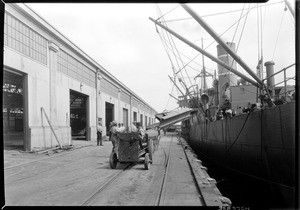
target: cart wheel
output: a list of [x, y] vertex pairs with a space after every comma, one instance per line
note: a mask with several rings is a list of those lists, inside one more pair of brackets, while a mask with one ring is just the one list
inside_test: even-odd
[[150, 168], [150, 164], [149, 153], [147, 153], [145, 154], [144, 165], [146, 170], [149, 170]]
[[148, 144], [148, 150], [151, 163], [153, 159], [154, 148], [153, 150], [153, 140], [151, 139], [149, 139]]
[[114, 169], [116, 168], [118, 160], [117, 161], [117, 156], [115, 152], [112, 152], [110, 155], [109, 161], [110, 165], [111, 168]]

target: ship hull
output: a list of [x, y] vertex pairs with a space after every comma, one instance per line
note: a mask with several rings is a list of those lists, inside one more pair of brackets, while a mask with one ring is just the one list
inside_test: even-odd
[[199, 116], [194, 115], [193, 118], [182, 123], [182, 134], [187, 140], [193, 149], [201, 156], [207, 158], [240, 174], [265, 181], [279, 188], [284, 200], [291, 204], [294, 204], [295, 182], [295, 103], [290, 103], [262, 110], [253, 111], [248, 114], [244, 114], [230, 118], [211, 122], [202, 118], [199, 123]]

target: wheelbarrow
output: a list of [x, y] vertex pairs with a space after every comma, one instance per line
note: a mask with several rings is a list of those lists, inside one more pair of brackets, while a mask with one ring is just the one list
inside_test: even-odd
[[114, 169], [116, 168], [118, 163], [137, 163], [143, 156], [144, 166], [146, 170], [150, 169], [150, 166], [153, 160], [153, 140], [148, 138], [148, 135], [146, 134], [144, 139], [143, 139], [140, 144], [139, 140], [140, 138], [137, 132], [131, 132], [127, 133], [117, 133], [117, 140], [116, 145], [117, 143], [116, 149], [111, 152], [109, 160], [110, 166], [113, 170]]

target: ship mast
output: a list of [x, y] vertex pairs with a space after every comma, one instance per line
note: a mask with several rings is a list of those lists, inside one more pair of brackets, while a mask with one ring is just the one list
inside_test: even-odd
[[[202, 95], [207, 88], [207, 84], [206, 80], [207, 74], [208, 73], [209, 76], [213, 76], [207, 72], [206, 73], [206, 70], [204, 60], [204, 56], [202, 53], [202, 59], [203, 67], [200, 73], [196, 76], [195, 77], [194, 79], [198, 78], [196, 77], [201, 77], [201, 88], [200, 95]], [[202, 49], [204, 49], [203, 46], [203, 38], [201, 38], [202, 45]]]
[[224, 49], [235, 61], [241, 65], [247, 73], [248, 73], [256, 80], [260, 87], [261, 88], [264, 86], [263, 83], [241, 58], [235, 54], [221, 38], [214, 32], [212, 28], [209, 27], [203, 19], [199, 16], [189, 7], [185, 4], [181, 4], [181, 5], [197, 22], [214, 38]]
[[148, 18], [157, 25], [159, 26], [173, 35], [188, 45], [201, 53], [215, 62], [221, 66], [227, 69], [238, 76], [242, 78], [253, 85], [259, 88], [262, 88], [261, 81], [259, 83], [249, 78], [235, 69], [225, 63], [221, 60], [220, 60], [209, 53], [205, 51], [193, 43], [183, 37], [167, 27], [164, 26], [164, 25], [150, 17]]

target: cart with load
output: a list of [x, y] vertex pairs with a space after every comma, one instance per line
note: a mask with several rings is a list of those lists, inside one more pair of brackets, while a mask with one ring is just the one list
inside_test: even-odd
[[116, 149], [112, 151], [110, 155], [109, 162], [112, 169], [116, 168], [118, 163], [137, 163], [142, 157], [143, 159], [145, 169], [149, 169], [153, 159], [153, 140], [148, 138], [148, 137], [147, 133], [144, 138], [140, 140], [140, 135], [136, 132], [129, 132], [127, 133], [117, 133], [117, 140], [116, 145], [117, 143]]

